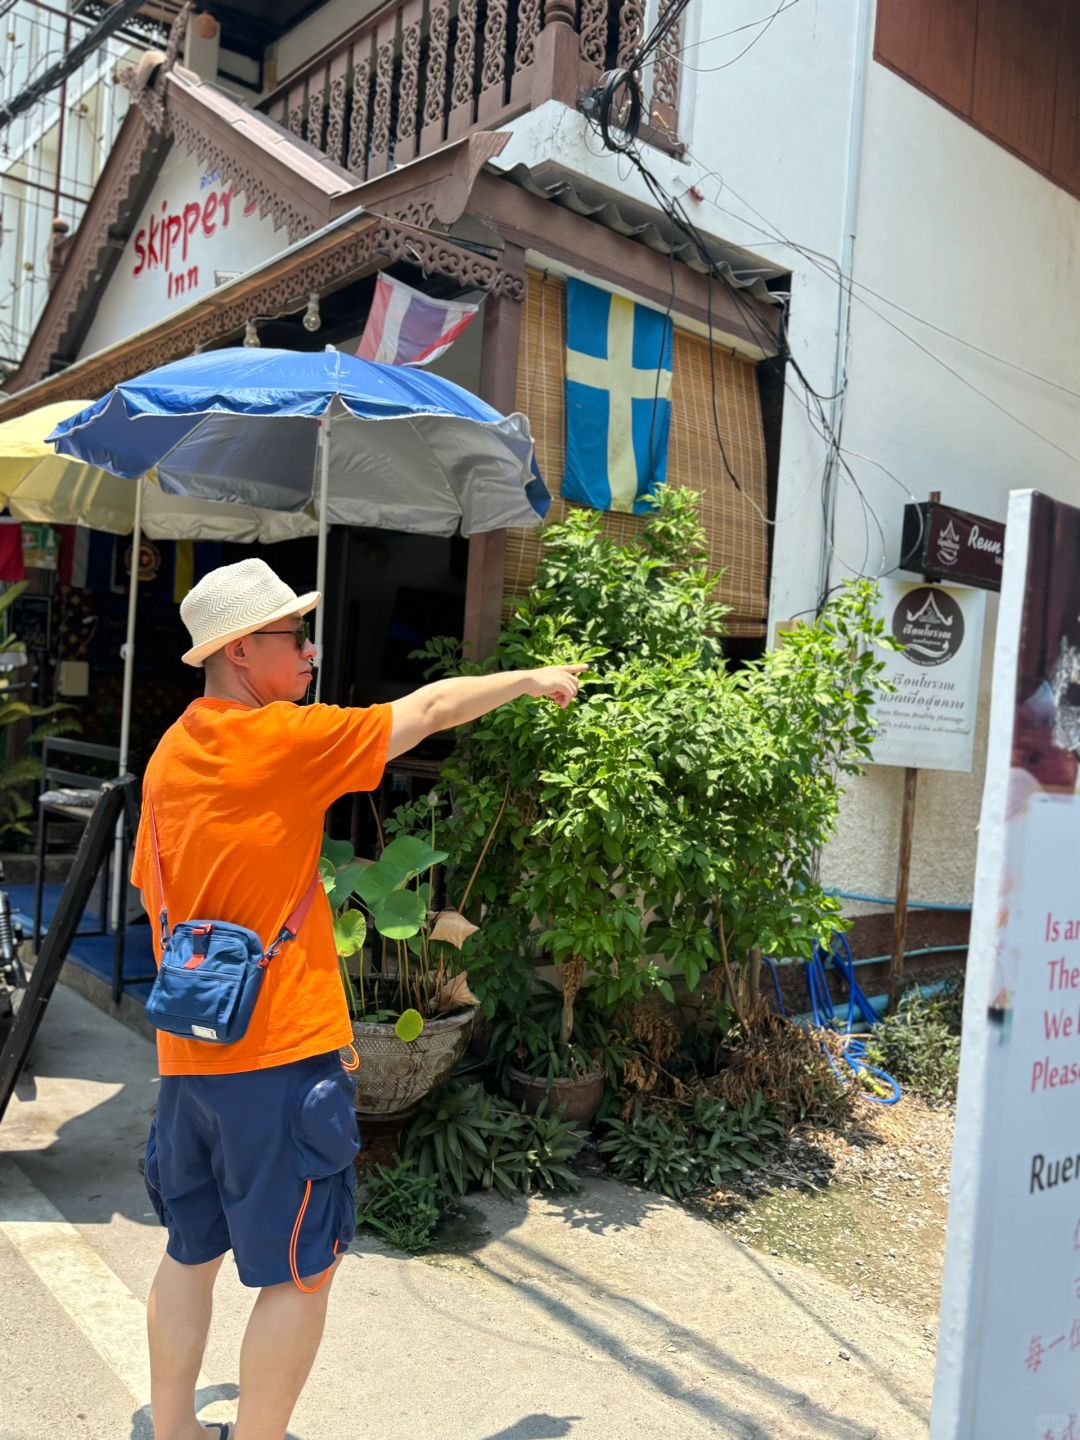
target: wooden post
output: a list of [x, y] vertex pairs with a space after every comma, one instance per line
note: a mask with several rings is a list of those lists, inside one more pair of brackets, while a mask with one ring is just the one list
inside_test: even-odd
[[[487, 658], [495, 649], [501, 622], [507, 531], [503, 529], [472, 535], [469, 540], [464, 629], [465, 656], [473, 661]], [[484, 302], [481, 318], [483, 329], [482, 353], [478, 390], [481, 397], [504, 414], [513, 413], [515, 403], [522, 306], [519, 302], [501, 294], [489, 294]], [[507, 245], [503, 264], [524, 259], [517, 247]]]
[[[903, 988], [908, 906], [908, 897], [918, 771], [916, 767], [905, 767], [900, 846], [897, 877], [892, 953], [889, 974], [888, 1008], [891, 1012], [897, 1006]], [[940, 503], [940, 491], [931, 491], [930, 503]]]
[[909, 766], [905, 770], [899, 858], [898, 865], [892, 955], [889, 975], [888, 1008], [891, 1012], [898, 1003], [903, 985], [908, 906], [908, 898], [918, 770]]

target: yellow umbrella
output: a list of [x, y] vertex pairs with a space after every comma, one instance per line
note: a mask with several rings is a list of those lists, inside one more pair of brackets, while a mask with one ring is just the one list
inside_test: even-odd
[[130, 534], [135, 527], [138, 509], [141, 534], [155, 540], [209, 540], [268, 543], [317, 534], [317, 522], [308, 513], [290, 513], [172, 495], [160, 490], [153, 472], [148, 473], [145, 486], [57, 453], [43, 439], [60, 423], [92, 403], [84, 400], [67, 400], [44, 406], [0, 424], [0, 508], [6, 505], [14, 518], [36, 523], [71, 524], [115, 534]]
[[47, 405], [11, 420], [0, 423], [0, 498], [15, 518], [42, 523], [75, 523], [116, 533], [129, 533], [133, 527], [137, 486], [105, 471], [56, 455], [44, 439], [57, 424], [84, 408], [86, 401], [64, 401]]

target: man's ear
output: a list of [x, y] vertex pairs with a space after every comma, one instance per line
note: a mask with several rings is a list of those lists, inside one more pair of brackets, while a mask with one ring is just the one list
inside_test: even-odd
[[249, 663], [249, 658], [246, 649], [246, 637], [241, 637], [227, 643], [223, 648], [222, 652], [230, 662], [245, 668]]

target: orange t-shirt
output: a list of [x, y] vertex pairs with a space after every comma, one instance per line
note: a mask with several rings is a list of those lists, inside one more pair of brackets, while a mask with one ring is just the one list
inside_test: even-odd
[[[343, 794], [374, 789], [384, 772], [391, 727], [391, 709], [387, 704], [364, 709], [279, 702], [256, 709], [235, 701], [205, 698], [194, 701], [163, 737], [147, 767], [143, 790], [152, 792], [169, 922], [218, 919], [248, 926], [269, 946], [304, 894], [318, 865], [326, 808]], [[348, 1045], [353, 1036], [335, 949], [329, 903], [321, 887], [297, 936], [269, 963], [246, 1034], [233, 1044], [220, 1045], [157, 1032], [159, 1066], [161, 1075], [238, 1073], [286, 1064]], [[153, 915], [155, 952], [160, 963], [156, 917], [161, 908], [157, 872], [152, 852], [148, 806], [144, 802], [131, 880], [144, 893]]]

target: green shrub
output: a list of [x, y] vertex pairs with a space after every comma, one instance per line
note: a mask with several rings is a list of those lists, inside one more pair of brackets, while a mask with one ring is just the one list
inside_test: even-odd
[[955, 1099], [960, 1059], [960, 1020], [962, 1005], [962, 986], [950, 985], [937, 997], [926, 999], [917, 987], [904, 994], [896, 1011], [884, 1019], [867, 1048], [868, 1061], [893, 1075], [904, 1086], [933, 1102], [947, 1102]]
[[357, 1212], [357, 1224], [370, 1226], [392, 1245], [405, 1252], [416, 1253], [427, 1248], [440, 1217], [441, 1195], [437, 1176], [419, 1174], [410, 1161], [400, 1160], [392, 1166], [379, 1165], [367, 1177], [365, 1203]]
[[628, 1119], [608, 1119], [599, 1123], [606, 1134], [598, 1145], [616, 1176], [680, 1199], [700, 1185], [720, 1183], [729, 1173], [762, 1163], [761, 1143], [783, 1134], [784, 1127], [769, 1115], [761, 1096], [753, 1096], [737, 1111], [724, 1101], [699, 1093], [682, 1114], [675, 1106], [648, 1106], [639, 1101]]
[[[815, 624], [795, 627], [781, 647], [732, 672], [721, 647], [724, 608], [716, 603], [696, 493], [664, 486], [638, 540], [624, 545], [604, 534], [598, 513], [577, 508], [546, 530], [537, 579], [502, 631], [492, 666], [513, 668], [579, 661], [589, 664], [578, 703], [566, 709], [515, 701], [462, 728], [441, 776], [452, 809], [441, 833], [451, 854], [447, 886], [454, 899], [466, 893], [476, 848], [492, 836], [470, 896], [477, 915], [484, 905], [484, 932], [465, 943], [469, 982], [490, 1021], [505, 1015], [506, 979], [519, 957], [549, 960], [560, 969], [562, 1001], [554, 1047], [560, 1056], [582, 1043], [581, 1012], [592, 999], [603, 1011], [659, 993], [672, 1003], [678, 979], [693, 993], [714, 968], [726, 974], [756, 948], [766, 955], [809, 956], [814, 943], [839, 925], [839, 902], [819, 884], [816, 856], [835, 828], [843, 777], [858, 771], [870, 752], [872, 702], [885, 685], [880, 651], [894, 647], [875, 615], [876, 588], [868, 579], [851, 583], [832, 598]], [[438, 641], [424, 652], [437, 671], [467, 670], [450, 642]], [[551, 1064], [549, 1035], [522, 1032], [529, 1060], [543, 1070]]]
[[601, 1069], [612, 1075], [616, 1057], [613, 1051], [612, 1016], [596, 1006], [594, 990], [585, 985], [579, 990], [575, 1010], [575, 1040], [562, 1047], [559, 1042], [564, 1002], [563, 991], [536, 977], [532, 966], [523, 961], [517, 965], [507, 964], [508, 977], [513, 977], [505, 987], [486, 1048], [499, 1082], [506, 1082], [506, 1072], [513, 1066], [539, 1079], [578, 1078]]
[[447, 1194], [463, 1195], [474, 1189], [496, 1189], [506, 1197], [541, 1190], [576, 1190], [580, 1183], [569, 1165], [584, 1143], [585, 1136], [557, 1113], [541, 1112], [532, 1116], [503, 1099], [488, 1094], [479, 1086], [452, 1082], [429, 1096], [403, 1136], [402, 1154], [422, 1177], [432, 1177]]

